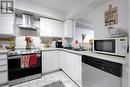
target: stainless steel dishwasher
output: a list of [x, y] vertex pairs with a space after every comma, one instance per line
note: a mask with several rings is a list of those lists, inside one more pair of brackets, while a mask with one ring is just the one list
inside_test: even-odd
[[122, 87], [122, 64], [117, 63], [108, 61], [95, 58], [87, 56], [84, 56], [83, 54], [82, 59], [82, 87]]

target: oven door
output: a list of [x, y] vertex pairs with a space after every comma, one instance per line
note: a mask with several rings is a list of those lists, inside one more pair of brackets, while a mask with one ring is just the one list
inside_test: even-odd
[[96, 52], [105, 53], [109, 53], [107, 54], [111, 53], [110, 54], [116, 53], [116, 47], [115, 43], [116, 45], [115, 39], [110, 39], [108, 40], [95, 40], [94, 43], [94, 51]]
[[[13, 56], [8, 57], [8, 77], [9, 81], [18, 79], [29, 76], [41, 73], [41, 54], [37, 54], [36, 60], [37, 62], [35, 65], [31, 66], [30, 66], [27, 68], [23, 68], [21, 67], [21, 63], [20, 56], [24, 56], [23, 55]], [[28, 55], [30, 54], [25, 54]]]

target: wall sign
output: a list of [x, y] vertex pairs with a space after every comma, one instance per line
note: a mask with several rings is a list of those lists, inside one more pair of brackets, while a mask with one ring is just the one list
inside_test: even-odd
[[113, 8], [112, 5], [109, 5], [109, 10], [105, 11], [105, 26], [114, 25], [114, 24], [118, 24], [118, 8], [116, 7]]

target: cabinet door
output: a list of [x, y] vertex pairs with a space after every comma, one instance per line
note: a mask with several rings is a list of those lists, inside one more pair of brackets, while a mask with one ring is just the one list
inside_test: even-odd
[[61, 52], [61, 56], [60, 59], [61, 57], [60, 63], [61, 69], [74, 81], [80, 86], [82, 85], [82, 74], [81, 71], [82, 73], [81, 68], [82, 64], [81, 60], [81, 56], [79, 55], [74, 54], [66, 52]]
[[15, 34], [14, 33], [13, 26], [13, 21], [14, 17], [12, 16], [5, 15], [5, 16], [0, 15], [0, 34], [11, 35]]
[[63, 23], [60, 21], [55, 20], [51, 19], [44, 18], [40, 18], [40, 36], [45, 36], [49, 37], [47, 36], [52, 37], [62, 37]]
[[42, 73], [45, 73], [54, 71], [60, 69], [59, 64], [59, 51], [45, 51], [44, 53], [43, 51], [42, 65]]
[[63, 22], [58, 21], [57, 26], [58, 24], [57, 32], [58, 30], [58, 36], [61, 37], [62, 37], [63, 33]]
[[66, 52], [62, 51], [60, 51], [60, 68], [64, 71], [68, 71], [66, 70], [67, 68], [67, 64], [65, 63], [67, 63], [66, 59], [67, 61], [66, 57], [67, 58]]
[[[68, 57], [68, 62], [70, 63], [68, 63], [70, 68], [69, 71], [70, 69], [69, 74], [70, 76], [80, 87], [82, 83], [82, 77], [81, 72], [82, 72], [81, 68], [82, 64], [81, 60], [81, 56], [74, 54], [70, 53]], [[69, 60], [69, 58], [70, 58], [70, 59]]]
[[62, 37], [63, 27], [63, 22], [54, 20], [53, 27], [53, 32], [52, 30], [53, 34], [52, 36], [57, 37]]
[[4, 84], [8, 82], [8, 76], [7, 71], [2, 71], [4, 72], [0, 72], [0, 84]]
[[40, 18], [40, 36], [52, 36], [52, 21], [50, 19], [44, 18]]
[[67, 24], [67, 28], [68, 36], [72, 38], [73, 38], [74, 25], [74, 22], [72, 20], [68, 20]]
[[64, 30], [63, 35], [64, 37], [73, 38], [74, 28], [74, 21], [70, 20], [66, 20], [64, 23], [64, 27], [63, 32]]

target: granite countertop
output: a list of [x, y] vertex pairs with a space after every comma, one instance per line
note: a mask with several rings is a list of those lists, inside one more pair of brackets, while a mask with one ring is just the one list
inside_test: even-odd
[[110, 61], [118, 63], [125, 64], [127, 63], [127, 58], [120, 57], [108, 55], [102, 54], [97, 53], [89, 51], [77, 51], [71, 50], [60, 48], [47, 48], [43, 49], [40, 50], [44, 51], [56, 51], [54, 50], [64, 51], [72, 53], [79, 55], [83, 55], [90, 56], [96, 58]]

